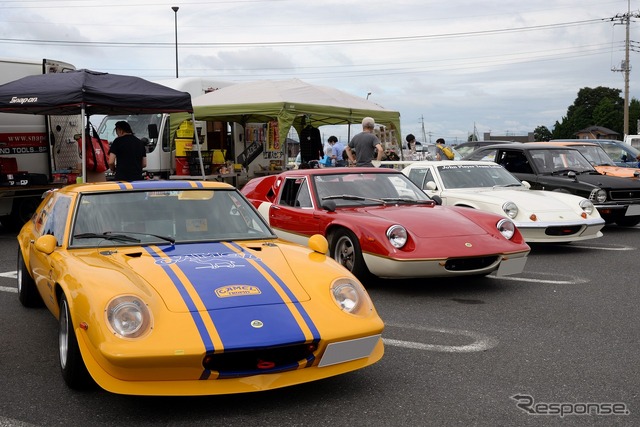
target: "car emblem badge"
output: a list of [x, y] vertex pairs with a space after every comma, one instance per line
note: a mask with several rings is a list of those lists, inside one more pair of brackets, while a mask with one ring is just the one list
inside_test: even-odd
[[263, 327], [264, 325], [264, 323], [262, 321], [258, 320], [255, 320], [251, 321], [251, 326], [254, 328], [258, 329]]
[[471, 243], [467, 242], [465, 244], [466, 247], [471, 248], [473, 245]]

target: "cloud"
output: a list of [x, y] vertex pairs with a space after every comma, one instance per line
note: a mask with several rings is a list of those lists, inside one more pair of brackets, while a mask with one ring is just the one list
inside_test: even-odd
[[[370, 100], [401, 113], [403, 134], [429, 132], [449, 139], [465, 139], [472, 130], [526, 133], [541, 125], [550, 127], [565, 114], [581, 88], [603, 86], [623, 89], [623, 74], [610, 71], [624, 58], [624, 28], [610, 19], [627, 10], [627, 1], [559, 0], [551, 3], [543, 0], [462, 1], [428, 0], [368, 1], [306, 1], [303, 7], [295, 0], [174, 1], [180, 8], [177, 15], [166, 5], [153, 0], [60, 2], [7, 2], [0, 17], [0, 37], [4, 56], [38, 60], [47, 57], [72, 63], [78, 67], [155, 79], [172, 78], [175, 74], [175, 24], [177, 19], [180, 76], [208, 76], [223, 80], [245, 80], [295, 77], [316, 84], [331, 86], [364, 98], [371, 91]], [[637, 38], [637, 25], [631, 24], [631, 39]], [[638, 90], [632, 78], [631, 97], [637, 97]], [[46, 41], [70, 41], [76, 44], [51, 44]]]

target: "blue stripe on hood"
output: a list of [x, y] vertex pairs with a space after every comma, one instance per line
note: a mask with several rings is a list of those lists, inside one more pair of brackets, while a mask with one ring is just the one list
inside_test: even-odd
[[[268, 275], [277, 283], [292, 301], [312, 334], [315, 341], [319, 340], [319, 332], [294, 295], [274, 272], [267, 268], [260, 259], [236, 245], [234, 247], [240, 252], [235, 252], [223, 243], [198, 243], [177, 245], [163, 248], [164, 257], [147, 250], [165, 270], [179, 291], [192, 315], [206, 348], [210, 351], [208, 332], [200, 327], [202, 320], [196, 306], [187, 293], [185, 287], [171, 271], [169, 265], [175, 264], [186, 276], [206, 308], [225, 348], [234, 350], [304, 342], [306, 337], [291, 311], [295, 308], [284, 302], [274, 287], [255, 266], [254, 262], [266, 270]], [[227, 293], [231, 288], [231, 294]]]

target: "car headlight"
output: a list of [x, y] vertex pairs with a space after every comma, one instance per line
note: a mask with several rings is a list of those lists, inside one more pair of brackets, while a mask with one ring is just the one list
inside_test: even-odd
[[589, 215], [591, 215], [592, 214], [594, 210], [594, 206], [592, 202], [586, 199], [582, 199], [579, 203], [579, 205], [584, 212]]
[[510, 201], [503, 203], [502, 209], [509, 218], [513, 219], [517, 216], [518, 212], [518, 208], [516, 204]]
[[607, 199], [606, 191], [602, 189], [593, 189], [591, 193], [589, 199], [593, 201], [594, 200], [599, 203], [604, 203]]
[[355, 315], [367, 315], [372, 309], [372, 303], [367, 293], [362, 285], [355, 280], [347, 278], [341, 278], [333, 282], [331, 288], [331, 293], [334, 300], [339, 307], [345, 312]]
[[393, 225], [387, 230], [386, 235], [391, 244], [396, 248], [402, 248], [406, 244], [408, 235], [406, 230], [403, 226], [399, 225]]
[[137, 338], [142, 336], [150, 330], [152, 322], [151, 314], [146, 304], [136, 296], [120, 296], [110, 301], [107, 305], [105, 312], [107, 319], [107, 323], [112, 331], [116, 334], [124, 338]]
[[516, 228], [514, 223], [511, 221], [507, 219], [501, 219], [497, 224], [496, 226], [499, 232], [508, 240], [509, 240], [514, 236]]

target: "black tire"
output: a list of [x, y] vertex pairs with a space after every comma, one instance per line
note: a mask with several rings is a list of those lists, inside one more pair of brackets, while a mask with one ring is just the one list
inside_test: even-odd
[[630, 216], [628, 217], [623, 217], [619, 218], [615, 221], [618, 226], [625, 227], [632, 227], [640, 223], [640, 216]]
[[95, 384], [87, 370], [81, 355], [71, 317], [68, 302], [65, 294], [62, 294], [60, 301], [59, 332], [59, 358], [62, 375], [65, 382], [70, 389], [81, 390], [85, 390], [92, 387]]
[[362, 281], [371, 277], [371, 274], [365, 264], [360, 245], [358, 240], [352, 232], [345, 229], [334, 232], [331, 241], [331, 256], [339, 263], [350, 271]]
[[17, 282], [18, 296], [19, 300], [24, 307], [34, 308], [44, 306], [43, 301], [37, 289], [35, 282], [31, 276], [25, 263], [20, 248], [18, 248], [17, 263]]
[[22, 227], [31, 217], [36, 210], [42, 200], [41, 196], [35, 196], [31, 197], [26, 197], [23, 199], [14, 199], [11, 213], [0, 217], [0, 224], [9, 231], [18, 232]]

